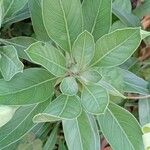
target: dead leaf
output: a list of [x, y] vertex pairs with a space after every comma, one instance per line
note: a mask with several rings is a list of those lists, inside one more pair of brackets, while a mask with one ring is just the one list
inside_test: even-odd
[[150, 15], [146, 15], [148, 16], [144, 16], [141, 22], [142, 25], [144, 30], [150, 29]]

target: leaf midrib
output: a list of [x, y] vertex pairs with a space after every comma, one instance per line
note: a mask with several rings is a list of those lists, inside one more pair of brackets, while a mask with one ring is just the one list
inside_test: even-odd
[[[110, 49], [112, 50], [108, 52], [97, 60], [97, 61], [92, 64], [92, 66], [96, 65], [98, 63], [105, 57], [107, 57], [107, 55], [108, 55], [114, 51], [116, 49], [125, 43], [133, 36], [138, 32], [136, 30], [134, 33], [125, 40], [123, 40], [125, 41], [116, 46], [112, 49]], [[108, 33], [107, 36], [109, 35]], [[102, 37], [103, 38], [106, 36]], [[117, 32], [117, 31], [116, 30], [116, 32]]]
[[54, 78], [46, 80], [31, 86], [25, 88], [20, 90], [18, 90], [14, 92], [10, 93], [0, 94], [0, 96], [6, 96], [12, 94], [16, 94], [30, 89], [38, 86], [43, 84], [52, 80], [55, 80], [56, 78], [55, 76]]

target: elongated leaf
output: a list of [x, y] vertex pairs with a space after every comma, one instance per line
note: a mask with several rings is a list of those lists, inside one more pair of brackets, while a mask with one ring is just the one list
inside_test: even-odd
[[43, 18], [46, 29], [48, 34], [52, 39], [53, 40], [60, 45], [63, 49], [68, 51], [71, 50], [71, 46], [79, 34], [81, 33], [82, 29], [82, 13], [81, 4], [80, 0], [54, 0], [43, 0], [42, 8], [43, 14]]
[[30, 12], [29, 14], [28, 4], [26, 4], [23, 8], [16, 13], [14, 15], [7, 18], [6, 17], [4, 21], [3, 19], [3, 26], [7, 25], [8, 23], [10, 25], [17, 22], [24, 20], [28, 18], [30, 18]]
[[33, 44], [27, 49], [27, 53], [29, 57], [30, 57], [32, 61], [43, 66], [44, 67], [50, 72], [56, 76], [59, 76], [64, 75], [67, 70], [65, 67], [66, 63], [65, 58], [63, 55], [63, 54], [50, 44], [48, 43], [45, 44], [41, 42], [37, 42]]
[[8, 123], [4, 126], [0, 128], [0, 150], [7, 149], [8, 146], [16, 142], [21, 138], [27, 133], [33, 129], [38, 124], [34, 124], [32, 121], [32, 117], [36, 114], [43, 111], [48, 104], [49, 102], [49, 100], [48, 100], [45, 102], [40, 104], [25, 106], [19, 108], [16, 112], [14, 116], [10, 121], [9, 123]]
[[52, 131], [46, 143], [43, 148], [43, 150], [53, 150], [55, 147], [56, 141], [57, 143], [57, 135], [58, 129], [58, 125], [56, 125]]
[[25, 5], [27, 4], [28, 0], [4, 0], [4, 16], [3, 14], [4, 19], [9, 18], [14, 15], [19, 11], [24, 8]]
[[43, 22], [42, 15], [41, 0], [29, 0], [29, 6], [31, 15], [32, 23], [36, 36], [38, 40], [47, 41], [51, 40], [50, 39], [49, 36], [48, 36], [45, 28]]
[[99, 124], [102, 132], [108, 141], [112, 148], [112, 149], [117, 150], [143, 150], [142, 134], [141, 129], [136, 119], [126, 110], [112, 103], [111, 103], [104, 114], [97, 117], [98, 121]]
[[111, 0], [84, 0], [83, 3], [82, 7], [83, 11], [84, 28], [93, 34], [95, 41], [99, 39], [103, 35], [108, 33], [111, 25], [111, 7]]
[[96, 65], [102, 67], [108, 67], [117, 66], [123, 63], [129, 58], [130, 58], [133, 53], [135, 52], [139, 45], [141, 41], [140, 30], [139, 28], [125, 28], [127, 29], [123, 29], [117, 30], [111, 33], [106, 35], [99, 39], [96, 43], [96, 49], [94, 58], [93, 63], [93, 65]]
[[3, 7], [3, 0], [0, 0], [0, 27], [1, 29], [1, 25], [3, 20], [3, 10], [4, 12]]
[[130, 93], [138, 93], [142, 95], [146, 95], [150, 93], [149, 92], [147, 88], [148, 88], [148, 82], [137, 76], [131, 72], [123, 69], [120, 70], [123, 77], [124, 83], [124, 91]]
[[80, 76], [81, 80], [86, 83], [90, 82], [95, 83], [97, 83], [99, 80], [100, 82], [100, 80], [102, 77], [97, 70], [94, 70], [90, 69], [86, 71], [81, 73]]
[[1, 105], [0, 106], [0, 127], [1, 127], [11, 120], [14, 114], [17, 109], [17, 107], [12, 107]]
[[16, 49], [19, 56], [21, 58], [31, 61], [27, 55], [24, 50], [26, 49], [32, 44], [36, 42], [37, 42], [37, 40], [31, 37], [21, 36], [19, 37], [15, 37], [11, 39], [0, 39], [0, 42], [6, 45], [13, 45]]
[[115, 67], [116, 68], [98, 68], [97, 70], [101, 75], [102, 76], [102, 80], [99, 81], [99, 84], [103, 86], [106, 90], [108, 90], [110, 94], [112, 94], [116, 96], [119, 96], [125, 98], [124, 94], [123, 96], [124, 92], [124, 85], [123, 76], [119, 68]]
[[0, 69], [3, 76], [5, 80], [9, 81], [13, 76], [20, 72], [23, 72], [23, 65], [21, 61], [20, 61], [18, 57], [17, 52], [14, 46], [3, 46], [5, 47], [1, 47], [0, 50], [1, 59], [0, 60]]
[[65, 119], [73, 119], [79, 116], [81, 112], [81, 106], [79, 102], [79, 98], [76, 96], [69, 96], [71, 97], [64, 95], [60, 95], [60, 96], [55, 99], [55, 100], [51, 102], [49, 106], [48, 106], [44, 112], [37, 115], [33, 118], [33, 121], [38, 123], [41, 122], [51, 122], [60, 120]]
[[94, 119], [89, 117], [84, 111], [79, 117], [73, 120], [63, 120], [63, 126], [65, 138], [69, 150], [98, 150], [100, 149], [100, 145], [98, 131], [96, 124]]
[[105, 89], [98, 85], [94, 85], [94, 84], [92, 85], [84, 85], [84, 87], [81, 94], [81, 102], [87, 112], [88, 111], [90, 113], [97, 115], [103, 113], [106, 109], [109, 102], [109, 97], [107, 91]]
[[60, 89], [63, 94], [70, 96], [76, 95], [78, 91], [78, 85], [75, 78], [73, 77], [67, 77], [65, 78], [64, 78], [60, 85]]
[[125, 24], [128, 26], [133, 27], [141, 26], [140, 25], [140, 19], [131, 12], [131, 1], [129, 0], [124, 1], [120, 0], [114, 0], [113, 4], [112, 5], [112, 10], [115, 15]]
[[139, 108], [139, 119], [142, 126], [143, 126], [148, 123], [150, 123], [150, 114], [149, 116], [150, 112], [150, 99], [146, 99], [142, 100], [139, 100], [139, 106], [138, 104]]
[[144, 0], [144, 2], [141, 2], [143, 3], [139, 6], [133, 11], [135, 15], [136, 15], [141, 18], [144, 16], [149, 15], [150, 13], [150, 8], [149, 10], [150, 6], [150, 1], [148, 0]]
[[95, 45], [93, 36], [89, 33], [90, 32], [85, 31], [84, 32], [80, 34], [75, 42], [74, 41], [73, 47], [72, 54], [73, 52], [73, 57], [74, 57], [78, 67], [81, 69], [85, 68], [91, 61], [94, 55], [95, 49]]
[[11, 81], [7, 82], [2, 79], [0, 79], [0, 104], [9, 105], [21, 105], [32, 104], [42, 102], [46, 100], [53, 95], [53, 88], [54, 80], [55, 78], [45, 70], [43, 69], [33, 68], [31, 69], [27, 69], [22, 73], [19, 74], [14, 77]]

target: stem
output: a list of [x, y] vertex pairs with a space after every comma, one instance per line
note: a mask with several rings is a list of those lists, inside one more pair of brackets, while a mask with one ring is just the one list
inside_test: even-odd
[[134, 96], [136, 97], [132, 96], [127, 96], [126, 99], [130, 99], [134, 100], [141, 99], [146, 99], [150, 98], [150, 95], [145, 95], [147, 96]]

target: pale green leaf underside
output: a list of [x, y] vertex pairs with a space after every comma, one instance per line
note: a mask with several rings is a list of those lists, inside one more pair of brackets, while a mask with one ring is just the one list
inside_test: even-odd
[[96, 47], [95, 54], [92, 65], [96, 65], [102, 67], [111, 67], [120, 65], [130, 58], [133, 53], [135, 52], [139, 45], [141, 41], [140, 28], [128, 28], [124, 29], [120, 29], [106, 35], [105, 35], [96, 42]]
[[17, 52], [14, 46], [4, 46], [0, 48], [0, 56], [1, 54], [0, 63], [0, 69], [3, 76], [5, 80], [9, 81], [13, 76], [20, 72], [23, 72], [23, 65], [21, 61], [20, 61], [18, 57]]
[[18, 141], [27, 133], [33, 129], [38, 124], [34, 124], [32, 121], [33, 116], [40, 112], [42, 112], [46, 107], [49, 102], [49, 100], [46, 101], [46, 102], [34, 105], [24, 106], [19, 108], [16, 112], [13, 118], [7, 124], [0, 128], [0, 150], [4, 150], [3, 149], [7, 150], [7, 146], [8, 147], [12, 144], [13, 144]]
[[106, 109], [109, 102], [109, 96], [106, 90], [100, 86], [98, 85], [94, 85], [95, 84], [91, 85], [84, 85], [81, 95], [81, 102], [86, 111], [88, 111], [90, 113], [97, 115], [103, 113]]
[[90, 32], [85, 31], [84, 32], [80, 34], [74, 43], [73, 46], [72, 50], [73, 56], [76, 62], [79, 69], [82, 69], [86, 67], [91, 61], [94, 55], [95, 49], [95, 45], [93, 36], [89, 33]]
[[38, 68], [34, 68], [30, 69], [27, 69], [23, 71], [25, 72], [16, 75], [11, 81], [7, 82], [2, 79], [0, 79], [0, 104], [9, 105], [24, 105], [37, 103], [42, 102], [46, 100], [50, 97], [52, 96], [53, 92], [54, 77], [48, 72], [46, 70]]
[[108, 141], [112, 148], [112, 149], [117, 150], [143, 150], [142, 134], [141, 129], [136, 119], [126, 110], [120, 107], [115, 104], [111, 103], [104, 114], [97, 117], [98, 121], [99, 124], [102, 132]]
[[63, 128], [66, 142], [69, 150], [99, 150], [100, 148], [100, 144], [99, 139], [98, 130], [96, 126], [95, 120], [93, 118], [89, 118], [92, 116], [88, 116], [85, 112], [81, 112], [83, 113], [77, 118], [73, 120], [63, 120]]
[[111, 0], [84, 0], [83, 3], [82, 7], [83, 11], [84, 29], [85, 29], [92, 33], [94, 37], [94, 38], [96, 42], [99, 38], [108, 33], [110, 28], [112, 19], [111, 12]]
[[83, 82], [88, 83], [88, 82], [97, 83], [99, 81], [101, 81], [99, 80], [103, 77], [95, 70], [90, 69], [86, 71], [81, 73], [80, 76], [80, 78]]
[[73, 43], [79, 34], [82, 30], [82, 13], [81, 4], [80, 0], [43, 0], [42, 3], [43, 20], [48, 34], [51, 38], [55, 42], [61, 47], [65, 50], [70, 51]]
[[17, 109], [17, 107], [13, 107], [12, 105], [12, 107], [3, 105], [0, 105], [0, 127], [1, 127], [11, 120], [14, 114]]
[[51, 73], [56, 76], [61, 76], [65, 74], [67, 70], [66, 66], [65, 68], [66, 63], [65, 58], [61, 52], [53, 46], [51, 44], [47, 43], [44, 44], [43, 42], [37, 42], [33, 44], [26, 50], [26, 51], [31, 60], [36, 63], [41, 65], [45, 68]]
[[79, 102], [79, 100], [77, 96], [72, 96], [60, 95], [60, 96], [55, 99], [55, 100], [50, 103], [50, 104], [43, 113], [37, 114], [33, 119], [33, 121], [37, 123], [42, 122], [52, 122], [65, 119], [73, 119], [79, 116], [81, 112], [81, 106]]
[[70, 96], [76, 95], [78, 91], [78, 85], [75, 78], [73, 77], [67, 77], [63, 79], [60, 85], [60, 89], [63, 94]]

